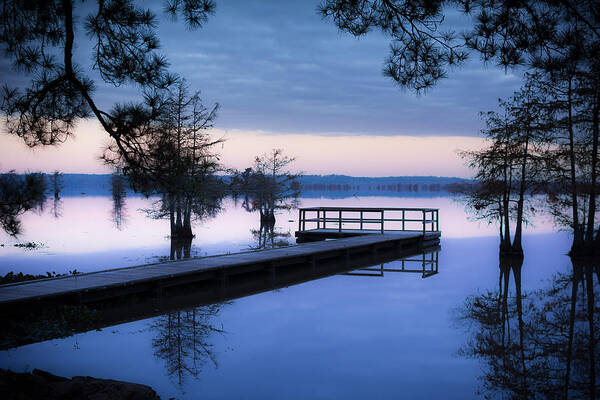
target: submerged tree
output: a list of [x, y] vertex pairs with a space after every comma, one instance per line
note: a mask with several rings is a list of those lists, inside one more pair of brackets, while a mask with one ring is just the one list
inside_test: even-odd
[[[549, 95], [556, 99], [548, 104], [559, 105], [561, 129], [550, 131], [555, 135], [554, 142], [559, 144], [557, 155], [558, 161], [554, 176], [548, 178], [561, 187], [554, 211], [561, 223], [572, 230], [574, 238], [572, 254], [596, 253], [600, 247], [600, 235], [597, 222], [598, 137], [600, 132], [599, 101], [600, 18], [597, 1], [577, 0], [563, 1], [543, 0], [437, 0], [422, 2], [402, 0], [324, 0], [318, 10], [324, 17], [331, 18], [340, 29], [356, 36], [364, 35], [372, 29], [378, 29], [391, 39], [391, 53], [383, 72], [402, 87], [407, 87], [418, 92], [428, 88], [446, 76], [448, 69], [463, 62], [469, 53], [477, 55], [486, 63], [493, 62], [505, 69], [516, 66], [522, 66], [544, 78], [557, 92]], [[445, 28], [444, 19], [449, 13], [462, 13], [472, 20], [460, 37], [449, 28]]]
[[597, 70], [593, 76], [586, 74], [575, 74], [566, 79], [557, 79], [548, 74], [545, 83], [545, 89], [551, 98], [548, 107], [553, 109], [556, 114], [554, 124], [551, 130], [553, 145], [546, 154], [547, 179], [549, 183], [548, 198], [551, 212], [560, 226], [570, 229], [573, 233], [573, 244], [570, 252], [575, 255], [600, 253], [600, 242], [597, 201], [600, 194], [598, 187], [598, 173], [600, 168], [598, 143], [599, 137], [600, 77]]
[[[21, 137], [28, 146], [60, 144], [71, 137], [79, 119], [93, 116], [109, 136], [131, 169], [147, 171], [149, 160], [142, 144], [146, 124], [157, 117], [156, 109], [147, 103], [116, 105], [110, 111], [101, 109], [94, 94], [95, 83], [86, 71], [96, 69], [104, 83], [115, 86], [130, 85], [145, 90], [169, 87], [175, 79], [167, 70], [167, 60], [158, 52], [159, 40], [156, 33], [157, 17], [153, 12], [131, 0], [98, 0], [90, 14], [84, 15], [82, 2], [71, 0], [38, 1], [22, 0], [3, 0], [0, 9], [0, 45], [17, 70], [31, 78], [30, 85], [24, 90], [5, 86], [2, 91], [2, 103], [0, 108], [5, 115], [8, 133]], [[166, 2], [165, 11], [173, 17], [181, 16], [190, 28], [199, 28], [215, 10], [213, 0], [178, 0]], [[91, 49], [91, 58], [83, 57], [77, 59], [91, 59], [89, 66], [75, 63], [74, 50]]]
[[180, 79], [171, 88], [157, 91], [153, 97], [147, 98], [147, 102], [156, 110], [157, 117], [144, 128], [144, 142], [140, 143], [146, 167], [143, 171], [132, 167], [129, 160], [122, 152], [120, 148], [113, 144], [105, 150], [103, 158], [106, 163], [128, 171], [134, 188], [147, 195], [157, 193], [162, 197], [150, 215], [159, 218], [170, 218], [171, 239], [187, 239], [193, 237], [191, 222], [194, 217], [201, 218], [212, 216], [220, 209], [220, 202], [225, 193], [220, 179], [216, 175], [220, 168], [218, 154], [214, 151], [217, 145], [223, 143], [223, 139], [212, 139], [206, 131], [212, 127], [217, 114], [218, 104], [209, 109], [202, 104], [199, 92], [189, 94], [189, 86], [184, 79]]
[[234, 193], [244, 195], [243, 207], [250, 212], [258, 210], [260, 213], [261, 223], [274, 225], [275, 221], [275, 211], [279, 209], [289, 209], [295, 206], [297, 198], [300, 192], [300, 186], [297, 181], [300, 174], [291, 172], [288, 167], [295, 159], [284, 155], [282, 149], [273, 149], [270, 153], [255, 157], [254, 166], [235, 176], [232, 183]]
[[[550, 119], [546, 105], [546, 99], [536, 87], [539, 76], [529, 76], [527, 84], [508, 101], [500, 101], [501, 113], [491, 112], [486, 113], [486, 127], [482, 132], [488, 143], [487, 147], [481, 150], [460, 153], [469, 166], [476, 171], [475, 178], [478, 184], [464, 192], [467, 208], [479, 218], [498, 223], [499, 227], [501, 253], [522, 254], [522, 235], [523, 225], [526, 219], [526, 206], [535, 190], [540, 188], [544, 163], [543, 157], [550, 145], [548, 127]], [[511, 241], [511, 221], [515, 225], [513, 238]], [[534, 210], [530, 205], [528, 210]]]
[[30, 173], [23, 175], [17, 174], [13, 171], [0, 175], [0, 225], [2, 229], [12, 236], [18, 236], [21, 232], [21, 223], [19, 217], [24, 213], [31, 210], [41, 209], [46, 201], [46, 183], [45, 176], [40, 173]]

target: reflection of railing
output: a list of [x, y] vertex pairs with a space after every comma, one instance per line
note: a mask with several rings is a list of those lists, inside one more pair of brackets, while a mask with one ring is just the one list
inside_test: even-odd
[[[354, 271], [345, 273], [344, 275], [357, 276], [370, 276], [383, 277], [385, 272], [421, 273], [423, 279], [434, 275], [438, 273], [438, 251], [434, 251], [427, 253], [423, 253], [419, 255], [394, 261], [387, 263], [383, 263], [378, 266], [367, 267], [358, 269]], [[421, 268], [407, 268], [407, 265], [412, 263], [416, 263], [420, 264]], [[386, 265], [392, 265], [400, 263], [400, 268], [394, 268], [386, 267]]]
[[307, 223], [310, 229], [337, 229], [339, 233], [345, 230], [373, 230], [382, 232], [389, 231], [409, 231], [432, 232], [439, 231], [439, 210], [430, 208], [362, 208], [340, 207], [317, 207], [313, 208], [299, 208], [299, 231], [306, 231]]

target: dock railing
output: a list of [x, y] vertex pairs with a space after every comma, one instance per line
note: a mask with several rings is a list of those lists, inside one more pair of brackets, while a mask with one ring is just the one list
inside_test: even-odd
[[[343, 273], [343, 275], [356, 276], [366, 276], [383, 277], [385, 272], [422, 273], [422, 278], [426, 278], [434, 275], [438, 273], [439, 255], [438, 256], [439, 250], [434, 250], [436, 251], [424, 252], [422, 254], [400, 259], [390, 263], [383, 263], [378, 266], [373, 266], [362, 268], [349, 272]], [[408, 266], [417, 264], [417, 268], [411, 268]], [[422, 268], [418, 268], [419, 263]]]
[[342, 207], [313, 207], [313, 208], [299, 208], [299, 220], [298, 230], [303, 231], [317, 229], [335, 229], [339, 231], [356, 230], [379, 231], [383, 233], [387, 231], [410, 231], [427, 233], [439, 231], [439, 210], [431, 208], [364, 208]]

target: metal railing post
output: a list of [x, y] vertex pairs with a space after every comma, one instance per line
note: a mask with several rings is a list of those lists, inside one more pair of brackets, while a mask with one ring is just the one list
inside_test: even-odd
[[431, 211], [431, 229], [432, 233], [434, 231], [435, 223], [434, 215], [434, 211]]
[[303, 210], [301, 209], [299, 209], [299, 213], [298, 226], [298, 230], [301, 231], [302, 229], [301, 230], [302, 224], [302, 214]]
[[360, 230], [364, 229], [363, 228], [363, 211], [360, 211]]
[[402, 231], [405, 231], [405, 210], [402, 210]]
[[382, 208], [381, 213], [381, 232], [383, 235], [384, 231], [384, 211]]
[[338, 222], [339, 226], [338, 225], [338, 230], [341, 234], [342, 228], [342, 210], [339, 210]]
[[305, 209], [303, 213], [302, 226], [302, 230], [306, 230], [306, 211]]
[[424, 210], [422, 210], [422, 229], [423, 235], [425, 235], [426, 223], [426, 211]]
[[320, 210], [317, 210], [317, 229], [320, 229]]

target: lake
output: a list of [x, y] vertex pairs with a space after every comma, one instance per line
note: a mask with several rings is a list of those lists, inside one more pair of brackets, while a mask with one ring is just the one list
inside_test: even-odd
[[[459, 203], [452, 197], [357, 196], [345, 198], [300, 198], [300, 206], [427, 207], [440, 209], [441, 249], [437, 255], [437, 274], [391, 272], [401, 268], [401, 261], [393, 261], [351, 274], [340, 274], [217, 304], [175, 310], [163, 315], [14, 348], [0, 352], [0, 367], [22, 372], [37, 368], [62, 376], [86, 375], [150, 385], [164, 399], [221, 398], [294, 399], [435, 398], [460, 399], [519, 393], [523, 390], [535, 395], [560, 386], [565, 356], [550, 349], [565, 348], [564, 330], [572, 337], [570, 396], [589, 398], [588, 388], [596, 387], [590, 372], [599, 361], [598, 343], [584, 339], [599, 334], [588, 322], [598, 320], [599, 301], [592, 295], [591, 302], [577, 301], [573, 327], [563, 323], [573, 285], [581, 288], [573, 298], [590, 299], [590, 290], [598, 292], [598, 266], [574, 266], [566, 255], [570, 246], [569, 234], [556, 232], [552, 222], [542, 217], [534, 218], [524, 237], [525, 258], [522, 265], [499, 263], [496, 227], [470, 220]], [[142, 210], [150, 207], [153, 199], [127, 197], [122, 219], [116, 222], [110, 196], [76, 196], [63, 198], [57, 206], [23, 216], [24, 234], [17, 240], [0, 234], [0, 274], [18, 270], [30, 274], [81, 272], [143, 264], [170, 257], [169, 221], [148, 218]], [[245, 211], [239, 203], [228, 197], [216, 217], [195, 223], [192, 257], [244, 251], [258, 246], [259, 215]], [[278, 213], [274, 242], [293, 244], [298, 215], [295, 209]], [[39, 245], [35, 250], [12, 246], [16, 243], [33, 242]], [[515, 342], [523, 351], [508, 351]], [[510, 379], [525, 383], [515, 388]], [[547, 317], [554, 309], [556, 317]]]

